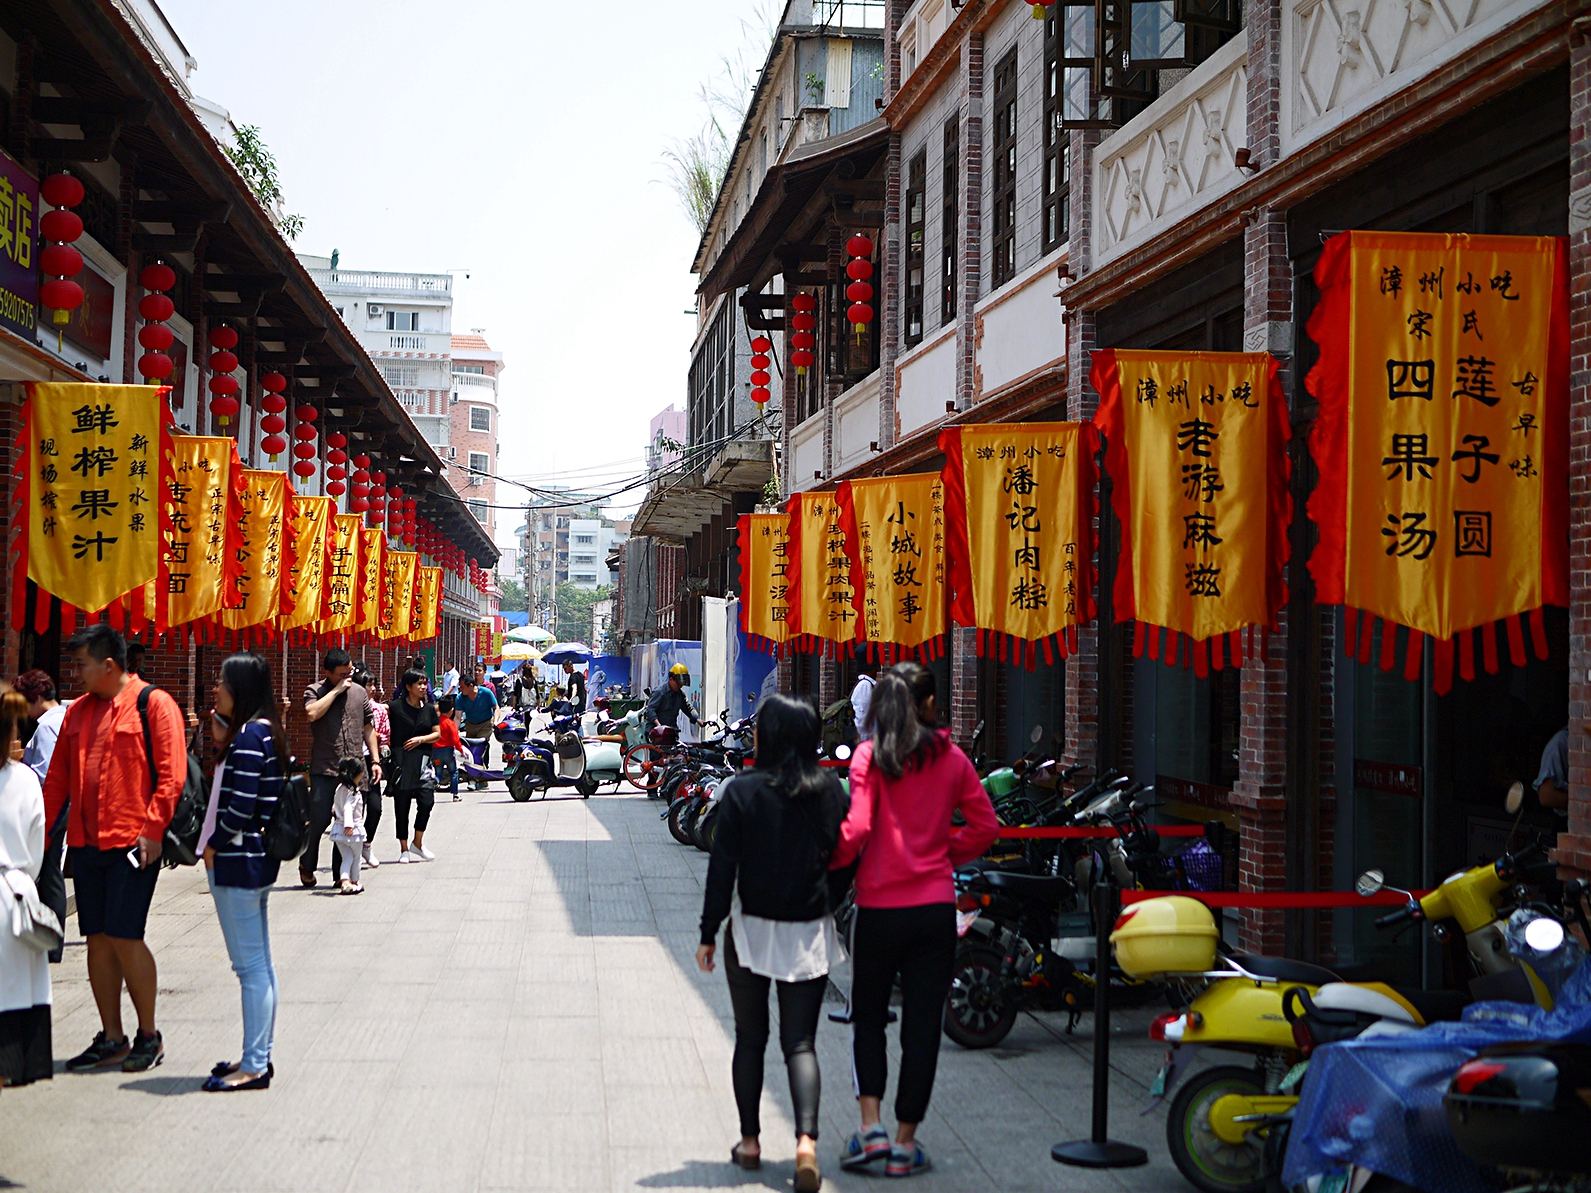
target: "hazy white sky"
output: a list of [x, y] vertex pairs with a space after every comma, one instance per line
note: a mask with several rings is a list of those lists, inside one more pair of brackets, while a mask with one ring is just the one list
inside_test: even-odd
[[[667, 186], [662, 154], [672, 139], [694, 133], [706, 117], [696, 92], [743, 43], [753, 0], [682, 0], [642, 6], [526, 0], [383, 0], [274, 0], [269, 4], [208, 0], [159, 0], [198, 64], [194, 90], [228, 109], [235, 123], [258, 125], [279, 163], [289, 211], [306, 217], [296, 248], [323, 256], [336, 247], [346, 268], [441, 271], [456, 267], [454, 330], [480, 329], [506, 357], [499, 473], [547, 478], [554, 472], [632, 461], [637, 472], [651, 415], [684, 399], [694, 285], [689, 268], [697, 237]], [[518, 519], [504, 511], [498, 538], [506, 544]], [[498, 503], [515, 502], [523, 491], [499, 484]]]

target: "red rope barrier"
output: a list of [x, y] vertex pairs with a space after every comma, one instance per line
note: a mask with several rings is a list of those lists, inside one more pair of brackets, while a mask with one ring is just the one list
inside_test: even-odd
[[[1115, 838], [1120, 835], [1114, 827], [1082, 827], [1057, 827], [1001, 828], [997, 839], [1088, 839]], [[1206, 829], [1200, 825], [1167, 825], [1154, 827], [1154, 831], [1163, 837], [1203, 837]]]
[[[1403, 893], [1384, 890], [1372, 896], [1364, 897], [1351, 892], [1219, 892], [1126, 890], [1121, 893], [1124, 905], [1173, 894], [1194, 898], [1210, 907], [1261, 909], [1315, 909], [1368, 906], [1402, 906], [1408, 898]], [[1417, 899], [1430, 892], [1414, 891]]]

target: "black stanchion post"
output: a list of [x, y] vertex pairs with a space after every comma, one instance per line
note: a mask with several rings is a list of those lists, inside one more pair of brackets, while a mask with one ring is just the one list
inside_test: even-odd
[[1092, 891], [1096, 931], [1092, 1130], [1090, 1139], [1055, 1144], [1051, 1150], [1052, 1159], [1060, 1163], [1091, 1168], [1120, 1168], [1147, 1164], [1147, 1152], [1140, 1147], [1108, 1140], [1108, 1107], [1111, 959], [1109, 937], [1117, 912], [1117, 900], [1113, 877], [1106, 864]]

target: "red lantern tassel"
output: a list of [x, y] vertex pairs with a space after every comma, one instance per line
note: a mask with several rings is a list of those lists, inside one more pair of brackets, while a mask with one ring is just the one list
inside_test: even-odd
[[1211, 669], [1215, 671], [1224, 671], [1224, 636], [1217, 635], [1208, 639], [1208, 648], [1210, 652], [1210, 661]]
[[1544, 612], [1540, 606], [1529, 611], [1529, 618], [1532, 637], [1537, 658], [1544, 661], [1550, 658], [1544, 622]]
[[111, 604], [105, 611], [108, 616], [109, 625], [118, 632], [122, 632], [125, 627], [123, 615], [123, 608], [119, 600]]
[[1037, 643], [1031, 640], [1026, 640], [1025, 645], [1026, 665], [1028, 672], [1032, 673], [1036, 672], [1038, 660], [1038, 648]]
[[35, 632], [39, 634], [47, 633], [49, 628], [51, 604], [51, 594], [36, 585], [34, 608], [34, 624]]
[[1190, 640], [1188, 649], [1192, 656], [1193, 671], [1196, 678], [1203, 679], [1207, 677], [1209, 672], [1209, 663], [1207, 651], [1207, 642]]
[[1370, 663], [1373, 641], [1373, 630], [1374, 620], [1372, 616], [1367, 613], [1363, 617], [1363, 621], [1360, 627], [1358, 647], [1357, 662], [1365, 664]]
[[1439, 695], [1445, 695], [1451, 690], [1453, 674], [1454, 644], [1452, 639], [1438, 639], [1433, 642], [1434, 669], [1433, 680], [1433, 690]]
[[1380, 666], [1383, 671], [1391, 671], [1395, 664], [1396, 638], [1397, 627], [1396, 623], [1383, 619], [1382, 624], [1380, 659]]
[[1343, 611], [1344, 617], [1344, 649], [1346, 657], [1353, 658], [1357, 653], [1358, 623], [1358, 610], [1354, 608], [1345, 606]]
[[1134, 623], [1133, 657], [1138, 658], [1144, 657], [1147, 644], [1147, 627], [1141, 620]]
[[1052, 649], [1051, 636], [1046, 636], [1042, 641], [1045, 666], [1054, 666], [1054, 655]]
[[1482, 644], [1484, 671], [1491, 676], [1497, 674], [1499, 667], [1499, 656], [1496, 637], [1496, 627], [1494, 622], [1487, 622], [1479, 628]]
[[1520, 667], [1525, 666], [1526, 660], [1523, 626], [1518, 615], [1513, 615], [1504, 619], [1509, 649], [1510, 660], [1513, 666]]
[[1147, 647], [1147, 656], [1152, 660], [1159, 660], [1161, 652], [1162, 637], [1164, 633], [1164, 628], [1157, 625], [1149, 627]]
[[1467, 682], [1472, 682], [1475, 677], [1474, 663], [1473, 632], [1467, 629], [1459, 632], [1457, 637], [1459, 672], [1461, 678]]

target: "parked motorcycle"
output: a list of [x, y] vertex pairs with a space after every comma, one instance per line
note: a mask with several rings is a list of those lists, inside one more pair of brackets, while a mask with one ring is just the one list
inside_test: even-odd
[[461, 738], [467, 757], [459, 766], [459, 772], [465, 778], [480, 783], [505, 781], [514, 768], [529, 734], [526, 713], [511, 708], [493, 728], [492, 735], [502, 745], [503, 765], [499, 770], [489, 767], [489, 738]]
[[578, 719], [573, 717], [556, 717], [551, 720], [546, 736], [528, 738], [521, 749], [516, 764], [506, 777], [509, 793], [516, 802], [526, 802], [539, 794], [543, 799], [552, 789], [573, 788], [584, 799], [589, 799], [599, 787], [596, 776], [588, 772], [585, 747], [578, 730]]

